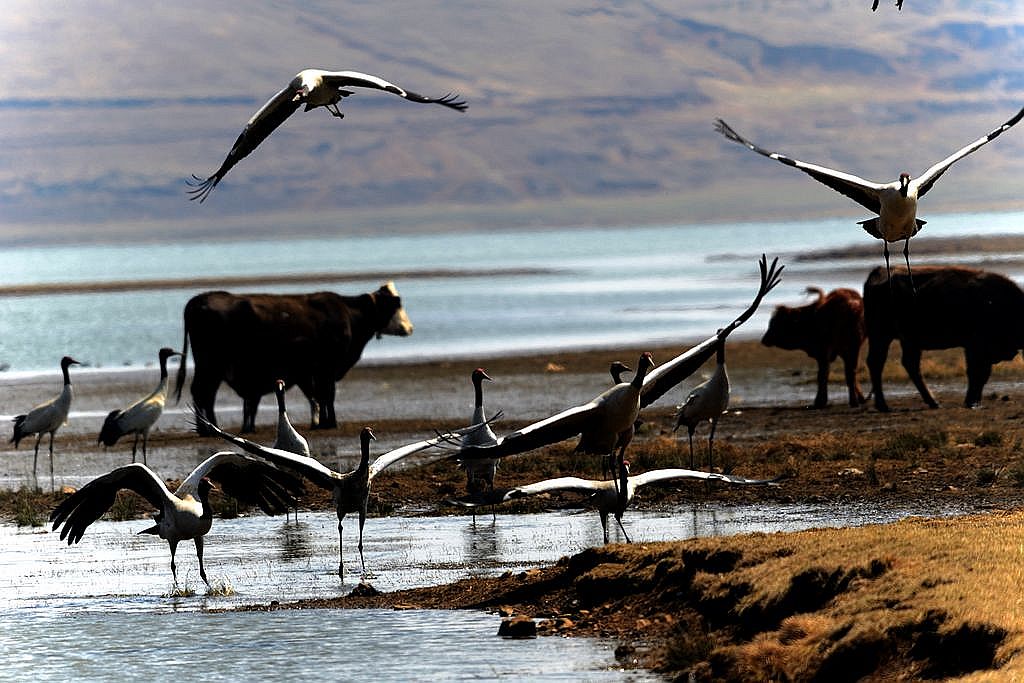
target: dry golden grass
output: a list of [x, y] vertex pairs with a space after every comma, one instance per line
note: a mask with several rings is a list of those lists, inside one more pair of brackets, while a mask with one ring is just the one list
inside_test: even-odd
[[695, 540], [679, 546], [692, 554], [735, 553], [739, 558], [729, 573], [696, 571], [690, 593], [705, 596], [739, 596], [727, 608], [741, 630], [756, 630], [755, 637], [719, 648], [709, 658], [715, 676], [747, 680], [824, 680], [845, 671], [844, 679], [881, 678], [899, 672], [904, 676], [942, 677], [971, 675], [970, 680], [1004, 680], [1024, 676], [1024, 657], [1018, 656], [1024, 644], [1024, 571], [1024, 512], [942, 520], [911, 519], [896, 524], [773, 535], [758, 534], [730, 539]]

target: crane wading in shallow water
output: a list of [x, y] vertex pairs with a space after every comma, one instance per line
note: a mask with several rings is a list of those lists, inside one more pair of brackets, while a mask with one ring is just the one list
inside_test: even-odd
[[61, 361], [61, 367], [63, 378], [63, 388], [59, 395], [35, 407], [26, 414], [18, 415], [13, 418], [14, 426], [11, 442], [17, 447], [22, 439], [32, 434], [37, 434], [34, 452], [33, 467], [33, 481], [38, 489], [37, 466], [39, 444], [43, 435], [49, 433], [49, 450], [51, 485], [51, 492], [54, 488], [53, 442], [55, 433], [67, 420], [73, 396], [73, 392], [69, 372], [69, 365], [81, 364], [69, 356], [64, 356]]
[[353, 94], [347, 87], [369, 88], [392, 93], [415, 103], [438, 104], [462, 112], [469, 106], [452, 92], [437, 98], [428, 97], [404, 89], [377, 76], [355, 71], [332, 71], [310, 68], [299, 72], [288, 85], [264, 104], [249, 120], [217, 171], [205, 179], [193, 175], [191, 181], [186, 181], [192, 189], [188, 191], [191, 200], [198, 199], [201, 204], [230, 169], [249, 154], [303, 104], [306, 112], [318, 107], [323, 107], [335, 117], [344, 118], [338, 106], [341, 99]]
[[143, 463], [147, 463], [147, 449], [149, 432], [160, 417], [165, 407], [168, 385], [167, 361], [169, 357], [182, 355], [168, 347], [160, 348], [159, 355], [160, 378], [157, 387], [153, 392], [131, 404], [122, 410], [113, 410], [107, 416], [100, 431], [97, 442], [109, 447], [114, 445], [123, 435], [135, 434], [132, 450], [132, 462], [136, 462], [136, 454], [140, 434], [143, 441], [142, 445]]
[[916, 234], [926, 222], [917, 218], [917, 202], [953, 164], [982, 147], [1019, 122], [1024, 115], [1024, 107], [1016, 115], [997, 128], [933, 165], [913, 180], [908, 173], [901, 173], [896, 181], [885, 183], [873, 182], [848, 173], [801, 161], [764, 149], [739, 134], [722, 119], [716, 119], [715, 130], [730, 140], [740, 144], [757, 153], [802, 171], [827, 186], [852, 199], [879, 216], [858, 222], [871, 236], [883, 240], [883, 251], [887, 272], [890, 272], [888, 243], [904, 240], [903, 252], [909, 273], [909, 239]]
[[193, 539], [196, 548], [201, 578], [209, 586], [204, 564], [203, 538], [211, 529], [213, 514], [208, 498], [216, 481], [225, 493], [245, 503], [257, 505], [268, 515], [279, 514], [295, 503], [294, 498], [304, 492], [302, 484], [297, 478], [256, 458], [231, 452], [218, 452], [205, 460], [191, 472], [172, 494], [161, 478], [144, 464], [134, 463], [123, 466], [91, 481], [59, 504], [50, 515], [53, 531], [62, 525], [60, 540], [66, 540], [69, 546], [80, 541], [89, 525], [96, 521], [112, 507], [120, 490], [131, 490], [143, 497], [158, 511], [154, 519], [155, 525], [140, 532], [157, 535], [167, 541], [170, 547], [172, 576], [177, 583], [175, 553], [179, 541]]
[[[367, 512], [369, 494], [373, 479], [388, 467], [407, 457], [480, 427], [476, 425], [467, 428], [403, 446], [383, 454], [370, 463], [370, 442], [376, 439], [370, 427], [364, 427], [360, 434], [361, 456], [360, 462], [355, 470], [343, 473], [334, 471], [312, 458], [273, 448], [265, 447], [238, 436], [226, 432], [207, 420], [201, 412], [195, 411], [194, 417], [198, 426], [245, 450], [268, 461], [277, 467], [304, 477], [316, 486], [332, 492], [338, 518], [339, 544], [339, 558], [338, 573], [340, 578], [344, 578], [342, 546], [342, 523], [346, 513], [359, 512], [359, 541], [358, 546], [363, 574], [367, 573], [363, 555], [362, 532]], [[434, 461], [449, 457], [448, 453], [439, 453], [431, 456]]]
[[[474, 408], [470, 424], [483, 426], [470, 431], [462, 437], [461, 445], [466, 446], [487, 446], [496, 442], [497, 437], [488, 423], [484, 406], [482, 381], [494, 381], [483, 368], [476, 368], [470, 376], [474, 389]], [[494, 480], [499, 460], [495, 458], [482, 458], [458, 462], [466, 472], [466, 491], [472, 497], [494, 490]], [[475, 522], [475, 509], [473, 516]]]
[[540, 494], [561, 491], [590, 493], [589, 502], [598, 509], [603, 529], [605, 543], [609, 543], [608, 514], [613, 514], [627, 543], [631, 542], [622, 524], [622, 516], [631, 503], [637, 490], [645, 485], [682, 479], [717, 481], [732, 485], [764, 485], [776, 483], [779, 479], [751, 479], [739, 476], [680, 469], [661, 469], [630, 476], [628, 461], [621, 461], [616, 479], [590, 480], [574, 477], [560, 477], [492, 493], [489, 499], [480, 503], [454, 501], [460, 505], [471, 507], [482, 504], [493, 504]]

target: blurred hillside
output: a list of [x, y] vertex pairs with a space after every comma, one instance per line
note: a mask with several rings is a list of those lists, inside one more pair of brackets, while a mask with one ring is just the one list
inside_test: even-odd
[[[873, 14], [869, 0], [725, 0], [721, 2], [528, 0], [512, 3], [481, 3], [462, 0], [411, 3], [342, 1], [220, 4], [91, 2], [60, 4], [11, 2], [0, 30], [0, 240], [30, 242], [56, 234], [74, 240], [125, 232], [144, 239], [169, 231], [199, 234], [441, 229], [505, 223], [518, 224], [732, 220], [840, 215], [864, 218], [860, 207], [800, 174], [727, 142], [711, 130], [717, 116], [770, 149], [881, 181], [918, 172], [1003, 122], [1024, 105], [1024, 4], [1014, 1], [907, 0], [901, 13], [886, 0]], [[184, 177], [214, 172], [252, 112], [306, 66], [368, 71], [425, 94], [461, 93], [471, 104], [467, 114], [413, 104], [383, 93], [360, 91], [343, 103], [343, 122], [324, 111], [299, 112], [230, 172], [203, 206], [186, 201]], [[925, 201], [921, 211], [1021, 208], [1024, 128], [1012, 131], [948, 172]]]

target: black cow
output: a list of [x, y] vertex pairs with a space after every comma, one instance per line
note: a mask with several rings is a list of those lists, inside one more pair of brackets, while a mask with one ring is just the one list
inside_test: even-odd
[[191, 338], [195, 367], [191, 388], [192, 399], [197, 410], [215, 424], [214, 403], [220, 383], [225, 380], [243, 399], [243, 431], [254, 431], [256, 411], [262, 396], [275, 390], [277, 379], [283, 379], [287, 386], [298, 385], [311, 403], [311, 428], [333, 428], [337, 426], [334, 408], [335, 384], [357, 363], [369, 339], [383, 334], [408, 336], [413, 330], [393, 283], [388, 282], [375, 292], [354, 296], [344, 296], [331, 292], [287, 295], [265, 294], [236, 295], [223, 291], [211, 291], [192, 297], [185, 306], [183, 356], [176, 383], [176, 393], [179, 401], [185, 378], [188, 345]]
[[970, 268], [933, 266], [914, 269], [912, 286], [905, 269], [893, 269], [891, 288], [884, 268], [878, 267], [872, 270], [864, 285], [865, 320], [869, 344], [867, 360], [876, 409], [883, 411], [889, 410], [882, 389], [882, 372], [892, 339], [900, 339], [902, 353], [902, 364], [927, 405], [935, 409], [939, 405], [925, 384], [920, 371], [921, 351], [927, 349], [964, 348], [968, 386], [964, 403], [968, 408], [980, 404], [983, 387], [990, 376], [993, 363], [1012, 359], [1024, 345], [1024, 292], [1011, 280], [1001, 275]]
[[849, 406], [856, 407], [866, 402], [855, 375], [865, 335], [865, 327], [862, 297], [857, 291], [845, 288], [836, 289], [825, 295], [820, 288], [808, 287], [808, 293], [817, 293], [817, 301], [800, 307], [777, 306], [770, 320], [768, 328], [761, 341], [763, 345], [790, 350], [802, 350], [817, 361], [817, 393], [813, 404], [815, 408], [826, 408], [828, 401], [828, 379], [830, 363], [840, 356], [843, 360], [845, 381], [848, 389]]

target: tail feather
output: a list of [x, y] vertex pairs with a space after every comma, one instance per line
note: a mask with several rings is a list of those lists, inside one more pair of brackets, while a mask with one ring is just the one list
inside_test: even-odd
[[108, 447], [115, 445], [119, 438], [124, 435], [117, 422], [118, 418], [123, 414], [123, 410], [115, 409], [108, 414], [103, 424], [96, 443], [102, 443]]
[[13, 417], [14, 426], [13, 435], [10, 442], [13, 442], [16, 449], [18, 447], [19, 443], [28, 433], [24, 431], [23, 426], [28, 414], [24, 414]]

